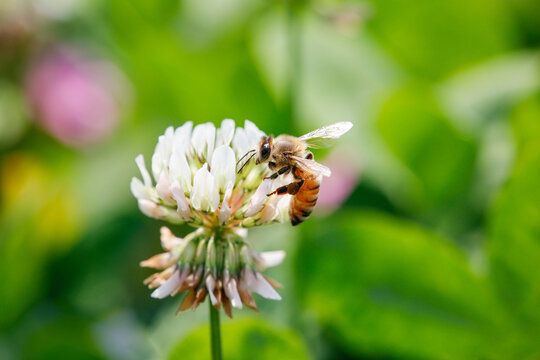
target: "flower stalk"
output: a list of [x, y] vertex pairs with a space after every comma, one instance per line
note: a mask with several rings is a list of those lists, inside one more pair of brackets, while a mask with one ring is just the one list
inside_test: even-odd
[[214, 307], [213, 307], [211, 302], [209, 302], [210, 329], [211, 337], [211, 346], [212, 360], [222, 360], [221, 334], [220, 327], [220, 314], [218, 310]]

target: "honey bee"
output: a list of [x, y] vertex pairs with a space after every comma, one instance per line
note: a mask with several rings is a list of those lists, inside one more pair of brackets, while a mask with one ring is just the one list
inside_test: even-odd
[[292, 173], [294, 181], [278, 188], [266, 196], [292, 194], [289, 210], [290, 220], [293, 226], [300, 224], [311, 214], [318, 198], [320, 184], [323, 176], [329, 177], [331, 173], [329, 168], [315, 161], [311, 152], [306, 149], [311, 148], [317, 148], [326, 147], [333, 140], [338, 138], [352, 128], [353, 124], [349, 122], [340, 122], [322, 127], [299, 137], [284, 134], [277, 137], [267, 136], [261, 137], [258, 147], [247, 152], [237, 163], [248, 157], [238, 171], [239, 174], [246, 164], [254, 157], [256, 164], [268, 163], [268, 168], [274, 172], [264, 179], [275, 179], [279, 176]]

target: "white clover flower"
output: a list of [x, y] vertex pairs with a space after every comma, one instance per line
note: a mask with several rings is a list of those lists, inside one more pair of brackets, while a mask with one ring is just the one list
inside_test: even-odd
[[153, 179], [145, 166], [143, 156], [135, 158], [143, 179], [132, 178], [131, 191], [138, 200], [139, 207], [145, 215], [175, 224], [186, 223], [198, 229], [181, 239], [174, 236], [168, 228], [163, 227], [161, 233], [162, 246], [166, 252], [141, 262], [141, 266], [163, 270], [146, 279], [145, 284], [155, 289], [151, 297], [162, 298], [188, 290], [179, 311], [197, 307], [208, 294], [213, 305], [218, 309], [222, 303], [227, 315], [232, 316], [231, 307], [242, 308], [242, 303], [256, 311], [256, 305], [251, 293], [255, 292], [268, 299], [280, 300], [279, 294], [273, 289], [280, 285], [261, 274], [259, 270], [278, 265], [286, 255], [283, 251], [256, 253], [246, 241], [247, 228], [271, 223], [288, 221], [289, 195], [268, 197], [269, 193], [289, 180], [285, 177], [262, 180], [271, 173], [265, 165], [248, 164], [239, 175], [236, 170], [237, 160], [249, 150], [254, 149], [264, 134], [252, 123], [246, 120], [244, 128], [236, 128], [233, 120], [226, 119], [217, 130], [211, 122], [194, 126], [190, 121], [176, 129], [169, 127], [159, 139], [153, 155], [151, 168]]

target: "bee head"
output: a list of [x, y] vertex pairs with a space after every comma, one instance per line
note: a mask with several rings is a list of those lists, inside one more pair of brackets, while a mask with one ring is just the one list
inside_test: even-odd
[[273, 140], [272, 136], [263, 136], [260, 141], [258, 155], [256, 160], [256, 164], [265, 163], [263, 162], [267, 161], [271, 154], [271, 149]]

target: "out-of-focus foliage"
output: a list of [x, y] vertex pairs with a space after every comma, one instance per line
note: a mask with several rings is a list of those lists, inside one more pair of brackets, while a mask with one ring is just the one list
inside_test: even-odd
[[472, 271], [463, 253], [446, 239], [410, 223], [375, 212], [345, 211], [321, 222], [304, 232], [295, 265], [299, 296], [303, 305], [316, 311], [324, 327], [328, 327], [328, 336], [341, 343], [353, 354], [384, 354], [392, 356], [403, 355], [410, 358], [504, 358], [508, 356], [492, 343], [497, 338], [497, 347], [507, 341], [508, 334], [504, 331], [507, 319], [496, 299], [485, 276], [479, 276]]
[[[250, 119], [266, 132], [299, 134], [335, 121], [352, 121], [355, 125], [326, 160], [326, 149], [315, 152], [343, 181], [326, 182], [325, 201], [333, 213], [317, 211], [298, 228], [278, 224], [249, 233], [255, 249], [288, 249], [285, 263], [268, 274], [283, 284], [281, 303], [259, 302], [261, 315], [242, 310], [222, 325], [226, 358], [401, 359], [532, 359], [540, 357], [540, 47], [539, 1], [440, 0], [400, 1], [376, 0], [355, 1], [141, 0], [2, 0], [0, 4], [0, 359], [128, 359], [209, 358], [206, 309], [174, 315], [181, 299], [154, 300], [141, 282], [149, 273], [137, 264], [159, 250], [159, 223], [141, 215], [129, 191], [129, 181], [137, 172], [133, 158], [141, 152], [149, 160], [157, 139], [166, 127], [187, 121], [220, 123], [223, 118]], [[344, 195], [331, 186], [354, 189], [341, 206]], [[78, 54], [67, 62], [55, 54]], [[172, 231], [182, 236], [187, 230], [179, 226]]]
[[45, 265], [48, 257], [56, 253], [61, 252], [72, 245], [77, 235], [77, 217], [75, 200], [64, 182], [53, 179], [46, 169], [29, 155], [12, 153], [3, 159], [1, 184], [2, 206], [2, 241], [0, 245], [0, 276], [3, 280], [0, 286], [0, 296], [2, 300], [2, 310], [0, 314], [0, 328], [11, 325], [26, 307], [31, 304], [43, 289]]
[[[286, 360], [289, 359], [308, 359], [307, 354], [300, 339], [297, 334], [287, 329], [270, 327], [266, 322], [259, 320], [240, 320], [233, 323], [228, 323], [222, 327], [222, 335], [224, 359], [234, 359], [243, 360], [254, 359], [269, 360], [278, 358]], [[173, 359], [181, 358], [198, 359], [202, 360], [211, 359], [210, 346], [210, 340], [208, 335], [209, 327], [205, 327], [195, 331], [184, 339], [175, 347], [168, 358]]]
[[394, 153], [411, 171], [421, 185], [421, 189], [412, 195], [414, 201], [427, 206], [434, 205], [443, 206], [458, 197], [462, 196], [467, 186], [470, 182], [474, 164], [475, 148], [473, 142], [467, 139], [455, 129], [437, 104], [429, 89], [423, 89], [417, 86], [410, 86], [399, 90], [385, 101], [378, 119], [379, 130], [383, 138]]
[[511, 49], [515, 39], [514, 20], [503, 3], [486, 0], [440, 0], [436, 1], [424, 0], [418, 1], [412, 6], [406, 1], [374, 0], [372, 4], [374, 8], [375, 16], [366, 26], [387, 50], [398, 59], [400, 63], [414, 74], [424, 78], [441, 78], [467, 65]]
[[[501, 296], [507, 305], [517, 316], [517, 320], [527, 328], [532, 327], [529, 331], [538, 332], [540, 324], [540, 314], [537, 307], [540, 302], [540, 290], [538, 286], [540, 279], [540, 270], [537, 265], [540, 260], [540, 243], [537, 238], [540, 231], [540, 223], [536, 220], [540, 210], [540, 190], [537, 185], [540, 177], [540, 133], [528, 128], [532, 132], [528, 133], [529, 139], [536, 137], [537, 141], [523, 143], [519, 158], [516, 164], [512, 175], [499, 196], [490, 217], [489, 228], [489, 252], [492, 262], [493, 281]], [[522, 123], [516, 123], [516, 131], [524, 131], [519, 128], [527, 125]]]

